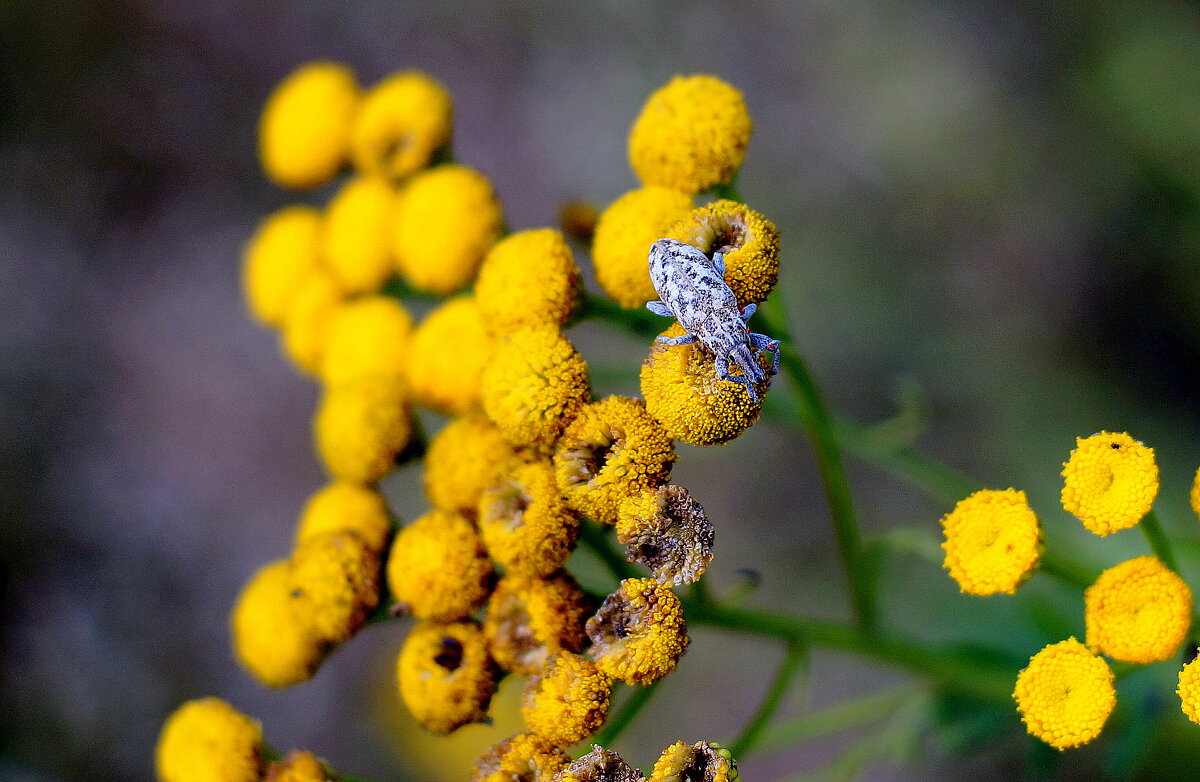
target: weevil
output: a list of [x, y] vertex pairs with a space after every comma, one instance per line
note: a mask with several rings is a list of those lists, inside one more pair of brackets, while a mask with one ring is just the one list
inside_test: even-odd
[[[718, 378], [742, 384], [753, 401], [759, 400], [754, 386], [763, 379], [765, 372], [755, 359], [763, 349], [774, 353], [771, 377], [778, 373], [780, 360], [779, 341], [762, 334], [750, 332], [747, 323], [758, 307], [751, 303], [739, 310], [736, 297], [724, 278], [725, 268], [723, 254], [717, 251], [710, 259], [696, 247], [680, 241], [664, 238], [654, 242], [649, 251], [649, 269], [652, 282], [661, 300], [648, 302], [646, 308], [658, 315], [675, 318], [688, 333], [672, 338], [658, 336], [657, 341], [673, 345], [683, 345], [698, 341], [714, 354]], [[730, 361], [742, 370], [740, 376], [733, 376], [729, 370]]]

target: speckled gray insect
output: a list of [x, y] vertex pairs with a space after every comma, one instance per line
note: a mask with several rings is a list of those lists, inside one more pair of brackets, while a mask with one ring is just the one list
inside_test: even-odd
[[[779, 367], [779, 342], [765, 335], [750, 332], [746, 324], [758, 306], [752, 303], [739, 310], [736, 296], [725, 281], [723, 255], [718, 252], [710, 259], [696, 247], [676, 240], [664, 238], [653, 243], [649, 252], [649, 269], [652, 282], [661, 300], [646, 303], [647, 308], [658, 315], [675, 318], [688, 333], [674, 338], [658, 337], [658, 341], [674, 345], [688, 344], [698, 341], [714, 354], [718, 378], [742, 384], [753, 401], [759, 400], [754, 387], [766, 374], [755, 358], [764, 349], [775, 353], [771, 375], [777, 374]], [[731, 361], [741, 369], [741, 376], [733, 376], [728, 370]]]

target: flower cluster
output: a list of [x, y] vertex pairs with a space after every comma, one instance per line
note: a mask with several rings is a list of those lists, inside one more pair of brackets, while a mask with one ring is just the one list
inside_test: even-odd
[[[1156, 556], [1141, 556], [1106, 569], [1084, 593], [1086, 645], [1073, 638], [1044, 647], [1019, 674], [1013, 698], [1029, 732], [1060, 750], [1088, 743], [1100, 734], [1116, 702], [1112, 670], [1100, 654], [1124, 663], [1145, 664], [1172, 659], [1187, 638], [1193, 613], [1193, 596], [1187, 584]], [[979, 595], [1014, 592], [1038, 568], [1043, 546], [1038, 522], [1022, 491], [982, 490], [963, 500], [942, 520], [946, 568], [964, 592]], [[1063, 469], [1062, 505], [1096, 535], [1103, 536], [1139, 524], [1149, 512], [1160, 485], [1153, 451], [1127, 434], [1103, 432], [1079, 439]], [[1187, 666], [1180, 675], [1180, 696], [1185, 714], [1199, 722], [1200, 670]]]
[[[313, 189], [344, 175], [327, 206], [294, 205], [267, 217], [246, 247], [242, 276], [249, 310], [260, 323], [278, 330], [287, 359], [323, 386], [313, 423], [315, 451], [331, 482], [311, 497], [300, 516], [293, 553], [260, 569], [244, 587], [231, 616], [235, 653], [246, 669], [267, 686], [288, 686], [311, 678], [326, 655], [368, 622], [403, 616], [415, 619], [395, 662], [396, 689], [422, 726], [440, 734], [486, 719], [499, 680], [508, 673], [528, 677], [521, 711], [526, 731], [502, 741], [477, 760], [476, 779], [607, 779], [621, 761], [602, 749], [573, 762], [562, 749], [591, 737], [604, 725], [615, 681], [646, 687], [672, 672], [690, 643], [682, 604], [671, 588], [699, 580], [713, 556], [714, 527], [688, 490], [669, 481], [678, 441], [711, 445], [730, 441], [756, 422], [770, 378], [765, 376], [753, 401], [742, 385], [723, 379], [705, 345], [653, 343], [642, 371], [642, 397], [593, 397], [587, 363], [567, 334], [588, 295], [568, 235], [551, 227], [504, 234], [502, 205], [485, 175], [450, 158], [453, 104], [445, 88], [424, 73], [405, 71], [363, 90], [350, 70], [332, 62], [300, 67], [279, 85], [263, 109], [260, 152], [266, 175], [283, 188]], [[779, 233], [764, 217], [734, 200], [719, 199], [693, 210], [698, 193], [730, 182], [745, 153], [752, 125], [739, 92], [713, 76], [680, 77], [652, 96], [630, 133], [630, 162], [645, 186], [618, 199], [598, 220], [592, 250], [599, 284], [623, 307], [640, 306], [657, 297], [648, 275], [648, 247], [662, 236], [682, 236], [708, 255], [725, 253], [730, 285], [743, 305], [762, 302], [778, 279]], [[586, 594], [567, 569], [585, 524], [602, 536], [614, 528], [630, 563], [650, 569], [651, 578], [624, 578], [607, 597]], [[737, 780], [730, 752], [713, 743], [674, 744], [657, 764], [652, 779]], [[403, 462], [422, 457], [428, 511], [398, 529], [378, 485]], [[242, 738], [247, 778], [304, 779], [329, 772], [308, 754], [265, 767], [258, 727], [252, 740]], [[413, 293], [445, 299], [417, 320], [401, 300]], [[160, 777], [171, 782], [196, 779], [174, 760], [160, 762]], [[179, 744], [173, 716], [164, 729], [163, 748]], [[431, 412], [450, 417], [425, 444], [423, 434], [437, 426]]]

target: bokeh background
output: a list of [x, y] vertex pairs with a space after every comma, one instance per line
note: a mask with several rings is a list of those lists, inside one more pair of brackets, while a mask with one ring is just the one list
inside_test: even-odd
[[[274, 746], [311, 748], [345, 771], [379, 779], [457, 779], [478, 750], [512, 730], [513, 683], [503, 691], [495, 729], [471, 728], [448, 743], [422, 736], [397, 706], [390, 671], [404, 625], [373, 626], [337, 653], [313, 682], [280, 693], [261, 690], [231, 659], [226, 621], [235, 592], [258, 565], [286, 554], [299, 506], [323, 481], [308, 438], [316, 388], [283, 363], [274, 337], [250, 323], [237, 285], [241, 248], [263, 214], [299, 198], [269, 186], [255, 164], [256, 116], [270, 88], [300, 62], [331, 57], [352, 65], [366, 85], [400, 68], [424, 68], [456, 96], [455, 154], [493, 178], [513, 229], [552, 225], [560, 204], [575, 197], [603, 205], [636, 184], [625, 160], [625, 134], [645, 96], [675, 73], [714, 72], [743, 89], [757, 127], [739, 182], [745, 199], [782, 228], [785, 252], [782, 286], [795, 331], [836, 411], [866, 424], [902, 416], [885, 430], [993, 486], [1026, 488], [1054, 544], [1101, 566], [1145, 550], [1136, 532], [1090, 541], [1057, 508], [1058, 472], [1077, 435], [1124, 429], [1156, 448], [1164, 478], [1159, 507], [1167, 530], [1183, 540], [1200, 537], [1185, 500], [1200, 449], [1200, 7], [1190, 2], [648, 2], [363, 3], [200, 0], [17, 0], [0, 5], [0, 779], [19, 780], [151, 780], [153, 742], [164, 715], [183, 699], [216, 694], [261, 719]], [[804, 437], [769, 419], [725, 449], [683, 448], [675, 479], [692, 487], [718, 524], [714, 588], [731, 589], [743, 567], [762, 574], [756, 604], [837, 617], [848, 615], [825, 507]], [[984, 639], [1023, 657], [1083, 625], [1080, 599], [1039, 576], [1021, 600], [961, 597], [919, 542], [884, 568], [888, 624], [928, 640]], [[729, 739], [753, 709], [780, 648], [698, 628], [683, 665], [618, 749], [645, 768], [671, 740]], [[906, 756], [869, 762], [866, 779], [1018, 779], [1031, 747], [1015, 724], [979, 740], [929, 731]], [[932, 535], [948, 505], [851, 458], [857, 504], [868, 531], [914, 527]], [[785, 703], [785, 715], [893, 686], [904, 676], [842, 655], [816, 654], [809, 682]], [[787, 779], [830, 763], [859, 733], [835, 735], [745, 762], [747, 779]], [[587, 356], [610, 368], [611, 389], [626, 388], [647, 346], [594, 324], [573, 332]], [[408, 468], [385, 485], [400, 516], [411, 519], [423, 509], [417, 470]], [[1056, 774], [1082, 778], [1112, 765], [1101, 748], [1072, 753]], [[1149, 698], [1156, 709], [1176, 709], [1167, 669]], [[1197, 585], [1195, 546], [1186, 547], [1185, 573]]]

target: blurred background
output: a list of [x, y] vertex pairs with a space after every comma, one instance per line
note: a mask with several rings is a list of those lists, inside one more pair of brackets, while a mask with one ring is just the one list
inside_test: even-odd
[[[744, 198], [783, 231], [783, 295], [798, 339], [836, 412], [869, 425], [903, 414], [888, 430], [991, 486], [1025, 488], [1059, 551], [1103, 567], [1146, 550], [1137, 532], [1091, 540], [1057, 505], [1060, 466], [1080, 434], [1125, 429], [1156, 449], [1163, 476], [1159, 513], [1173, 537], [1200, 538], [1186, 499], [1200, 451], [1200, 7], [1184, 2], [708, 2], [478, 3], [18, 0], [0, 5], [0, 779], [27, 781], [152, 779], [152, 747], [163, 717], [184, 699], [216, 694], [260, 719], [273, 746], [310, 748], [344, 771], [378, 779], [460, 780], [477, 752], [515, 729], [513, 681], [502, 689], [495, 728], [469, 728], [451, 740], [424, 737], [398, 706], [391, 675], [404, 624], [372, 626], [334, 655], [313, 682], [282, 692], [263, 691], [231, 659], [226, 615], [241, 584], [262, 562], [286, 555], [299, 507], [323, 482], [308, 436], [317, 388], [285, 365], [273, 336], [250, 323], [239, 287], [240, 250], [263, 215], [296, 199], [322, 203], [328, 192], [296, 196], [270, 187], [255, 162], [256, 119], [268, 91], [297, 64], [320, 57], [347, 62], [367, 85], [400, 68], [422, 68], [444, 82], [456, 98], [455, 154], [493, 178], [513, 229], [550, 225], [568, 198], [604, 205], [636, 184], [625, 158], [625, 133], [646, 96], [676, 73], [713, 72], [743, 89], [757, 128], [739, 181]], [[806, 440], [768, 419], [725, 449], [682, 448], [675, 481], [691, 486], [718, 526], [714, 589], [731, 589], [743, 567], [762, 573], [755, 604], [842, 618], [849, 615], [826, 510]], [[900, 552], [884, 567], [887, 624], [924, 639], [994, 643], [1020, 660], [1083, 626], [1080, 596], [1037, 576], [1016, 599], [962, 597], [935, 561]], [[753, 711], [781, 648], [697, 628], [687, 658], [617, 749], [645, 769], [672, 740], [730, 739]], [[926, 731], [900, 755], [866, 763], [865, 779], [1016, 779], [1036, 752], [1009, 709], [982, 739], [966, 727]], [[949, 506], [850, 458], [858, 510], [872, 533], [913, 526], [932, 536]], [[905, 676], [844, 655], [816, 654], [809, 682], [785, 702], [784, 715], [903, 684]], [[864, 733], [849, 732], [745, 761], [746, 779], [785, 779], [822, 768]], [[617, 369], [610, 389], [630, 390], [646, 345], [591, 323], [572, 333], [587, 356]], [[1200, 743], [1200, 728], [1182, 722], [1167, 663], [1128, 698], [1158, 714], [1174, 712], [1185, 742]], [[418, 470], [406, 468], [385, 485], [402, 519], [422, 513]], [[1057, 776], [1088, 779], [1122, 748], [1100, 745], [1069, 753]], [[1184, 576], [1199, 584], [1195, 544], [1184, 544]]]

